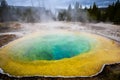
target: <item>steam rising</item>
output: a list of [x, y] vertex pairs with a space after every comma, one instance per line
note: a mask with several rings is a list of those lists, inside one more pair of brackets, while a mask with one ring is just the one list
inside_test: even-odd
[[[118, 30], [119, 26], [113, 28], [110, 24], [111, 27], [108, 28], [109, 25], [106, 25], [102, 23], [98, 24], [90, 24], [89, 22], [89, 18], [86, 10], [82, 8], [82, 4], [81, 6], [79, 2], [74, 2], [74, 6], [72, 2], [67, 8], [62, 9], [58, 8], [56, 9], [52, 6], [57, 6], [52, 4], [54, 4], [58, 2], [53, 1], [53, 3], [50, 1], [49, 3], [51, 4], [45, 4], [45, 0], [39, 0], [35, 1], [38, 2], [38, 6], [35, 6], [34, 3], [36, 3], [32, 0], [31, 1], [31, 5], [33, 6], [25, 6], [27, 7], [20, 6], [11, 6], [7, 4], [5, 4], [2, 6], [3, 10], [3, 14], [1, 22], [2, 21], [19, 21], [21, 26], [20, 34], [22, 32], [23, 35], [46, 29], [49, 30], [59, 29], [76, 30], [85, 31], [94, 33], [106, 36], [111, 35], [117, 36], [117, 38], [109, 36], [110, 38], [114, 38], [118, 40], [120, 40], [118, 37], [120, 35]], [[64, 21], [62, 22], [58, 22], [57, 20]], [[54, 8], [54, 12], [53, 10]], [[59, 17], [56, 17], [57, 16]], [[18, 31], [17, 32], [18, 34]]]

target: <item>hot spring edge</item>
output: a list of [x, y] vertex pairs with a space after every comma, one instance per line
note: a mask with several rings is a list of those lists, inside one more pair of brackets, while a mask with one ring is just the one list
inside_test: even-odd
[[[13, 42], [12, 42], [0, 50], [0, 67], [6, 72], [13, 75], [25, 76], [26, 75], [50, 75], [55, 76], [59, 75], [66, 76], [88, 76], [94, 74], [99, 71], [104, 63], [112, 63], [120, 60], [118, 52], [120, 52], [120, 51], [116, 45], [112, 43], [112, 41], [102, 37], [95, 35], [87, 33], [74, 32], [70, 31], [64, 31], [48, 32], [44, 31], [40, 33], [35, 33], [31, 35], [26, 36]], [[37, 54], [30, 56], [32, 55], [27, 54], [26, 56], [26, 53], [31, 53], [29, 54], [37, 53], [38, 55], [39, 51], [34, 51], [31, 52], [32, 49], [40, 50], [40, 51], [43, 50], [44, 47], [42, 49], [38, 48], [36, 49], [35, 47], [36, 45], [29, 49], [30, 45], [39, 44], [38, 43], [40, 40], [41, 42], [41, 38], [37, 38], [37, 41], [35, 38], [37, 37], [44, 37], [42, 40], [44, 41], [48, 40], [47, 42], [52, 45], [51, 46], [47, 45], [47, 55], [42, 55], [42, 57], [39, 57], [35, 55]], [[72, 44], [69, 45], [70, 49], [66, 50], [65, 49], [66, 52], [70, 53], [69, 50], [74, 49], [76, 49], [72, 47], [77, 47], [78, 50], [76, 50], [71, 53], [72, 55], [67, 54], [63, 56], [63, 54], [59, 53], [62, 56], [58, 57], [57, 54], [55, 57], [56, 49], [54, 52], [54, 46], [56, 45], [60, 46], [57, 48], [61, 49], [62, 51], [56, 50], [59, 52], [63, 52], [64, 50], [63, 51], [62, 49], [66, 48], [68, 41], [69, 43], [74, 42], [75, 40], [79, 42]], [[82, 47], [77, 44], [82, 42], [81, 41], [84, 43], [81, 44], [85, 46], [82, 46]], [[43, 46], [46, 44], [40, 42]], [[61, 44], [66, 44], [66, 46], [60, 45]], [[36, 43], [32, 42], [34, 39]], [[71, 37], [74, 40], [70, 40]], [[56, 43], [52, 44], [50, 43], [54, 42]], [[26, 43], [29, 44], [29, 45], [25, 45]], [[67, 41], [64, 43], [65, 39]], [[83, 49], [82, 51], [78, 49]], [[56, 35], [60, 34], [57, 37]], [[44, 35], [48, 35], [49, 36], [44, 36]], [[51, 36], [53, 40], [51, 40]], [[53, 53], [49, 53], [49, 51], [51, 52]], [[111, 53], [115, 53], [111, 55]], [[67, 36], [67, 40], [66, 38]]]

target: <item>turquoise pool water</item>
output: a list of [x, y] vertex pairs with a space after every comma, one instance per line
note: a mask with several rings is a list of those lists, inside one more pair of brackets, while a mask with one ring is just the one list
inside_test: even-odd
[[78, 55], [82, 53], [86, 52], [90, 50], [90, 44], [89, 40], [82, 35], [78, 35], [80, 36], [73, 34], [49, 34], [42, 36], [40, 35], [25, 39], [21, 41], [19, 41], [16, 45], [12, 46], [11, 50], [10, 51], [13, 57], [17, 59], [18, 60], [34, 61], [35, 60], [59, 60], [65, 58], [70, 58]]

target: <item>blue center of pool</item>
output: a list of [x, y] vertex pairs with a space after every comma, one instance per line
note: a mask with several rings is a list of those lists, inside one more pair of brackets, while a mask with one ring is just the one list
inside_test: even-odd
[[20, 41], [16, 46], [15, 44], [13, 48], [12, 49], [12, 54], [14, 57], [15, 58], [21, 60], [33, 61], [36, 60], [59, 60], [65, 58], [70, 58], [78, 55], [82, 53], [84, 53], [90, 50], [90, 44], [89, 40], [84, 37], [85, 36], [71, 35], [62, 35], [64, 34], [58, 35], [58, 34], [56, 35], [50, 35], [38, 36], [30, 38], [24, 39], [26, 40]]

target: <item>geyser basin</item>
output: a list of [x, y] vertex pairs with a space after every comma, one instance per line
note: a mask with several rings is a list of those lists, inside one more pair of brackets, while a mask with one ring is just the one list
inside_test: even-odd
[[113, 63], [118, 62], [120, 61], [120, 47], [113, 41], [103, 37], [97, 35], [86, 33], [74, 31], [57, 30], [55, 31], [42, 31], [31, 34], [24, 37], [20, 39], [14, 41], [10, 43], [4, 47], [0, 49], [0, 68], [2, 68], [3, 69], [5, 73], [9, 73], [10, 75], [19, 76], [33, 76], [37, 75], [50, 76], [90, 76], [95, 74], [99, 72], [104, 64], [109, 64]]

